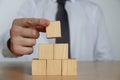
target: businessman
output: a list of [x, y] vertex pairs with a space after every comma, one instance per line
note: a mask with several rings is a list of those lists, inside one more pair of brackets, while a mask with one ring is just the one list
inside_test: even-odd
[[[33, 57], [37, 57], [37, 48], [39, 43], [69, 43], [69, 57], [71, 58], [75, 58], [79, 61], [97, 61], [108, 60], [112, 60], [112, 51], [109, 39], [107, 33], [105, 25], [104, 16], [99, 6], [96, 5], [96, 4], [86, 0], [29, 0], [24, 3], [21, 7], [17, 15], [15, 20], [13, 22], [10, 29], [10, 37], [9, 34], [5, 40], [5, 45], [3, 49], [3, 55], [6, 57], [22, 57], [26, 55], [30, 55], [27, 57], [31, 56], [31, 60]], [[50, 24], [50, 21], [55, 21], [60, 19], [61, 23], [62, 38], [58, 39], [47, 39], [46, 36], [45, 31], [46, 27]]]

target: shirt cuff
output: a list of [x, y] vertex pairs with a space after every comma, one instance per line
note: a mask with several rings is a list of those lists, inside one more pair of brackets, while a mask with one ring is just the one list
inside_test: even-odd
[[4, 57], [12, 58], [13, 56], [15, 58], [19, 56], [14, 55], [9, 49], [7, 45], [7, 41], [8, 41], [10, 36], [9, 35], [8, 33], [4, 38], [3, 45], [2, 53]]

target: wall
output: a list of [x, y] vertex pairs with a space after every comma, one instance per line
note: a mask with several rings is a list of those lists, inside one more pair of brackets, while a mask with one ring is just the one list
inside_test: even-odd
[[[113, 59], [118, 60], [120, 60], [120, 45], [119, 40], [120, 42], [120, 35], [119, 37], [120, 31], [120, 0], [90, 0], [96, 3], [102, 7], [100, 8], [102, 8], [105, 15], [106, 22], [108, 30], [110, 36], [114, 51], [114, 56], [115, 58]], [[20, 6], [25, 0], [0, 0], [0, 36], [4, 33], [4, 29], [5, 30], [7, 26], [10, 26], [7, 24], [11, 24], [11, 22], [14, 17]], [[3, 58], [1, 54], [0, 55], [0, 59], [3, 60], [7, 60]]]

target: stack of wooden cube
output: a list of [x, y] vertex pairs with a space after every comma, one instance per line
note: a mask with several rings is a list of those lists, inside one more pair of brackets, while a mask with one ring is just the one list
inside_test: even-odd
[[[37, 59], [33, 59], [32, 62], [32, 75], [56, 75], [60, 76], [63, 75], [61, 76], [68, 75], [77, 75], [77, 61], [74, 59], [69, 59], [68, 56], [68, 43], [64, 43], [62, 44], [39, 44], [39, 49], [38, 54], [39, 52], [39, 58]], [[47, 38], [56, 38], [61, 37], [60, 21], [53, 21], [55, 22], [50, 22], [50, 24], [46, 29]]]

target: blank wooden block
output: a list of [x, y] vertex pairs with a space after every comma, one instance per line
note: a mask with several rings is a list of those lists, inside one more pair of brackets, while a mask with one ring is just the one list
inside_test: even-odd
[[60, 21], [52, 21], [52, 23], [51, 21], [49, 25], [46, 29], [46, 32], [47, 38], [56, 38], [61, 37], [61, 32]]
[[47, 75], [61, 75], [61, 60], [47, 60]]
[[40, 44], [39, 47], [39, 59], [53, 59], [53, 44]]
[[46, 60], [42, 60], [34, 59], [32, 61], [32, 75], [46, 75], [46, 66], [47, 68], [46, 64]]
[[54, 59], [68, 59], [68, 44], [64, 44], [66, 43], [62, 44], [54, 44]]
[[77, 61], [74, 59], [70, 59], [66, 60], [62, 60], [62, 75], [77, 75]]

